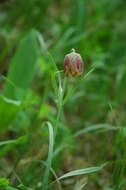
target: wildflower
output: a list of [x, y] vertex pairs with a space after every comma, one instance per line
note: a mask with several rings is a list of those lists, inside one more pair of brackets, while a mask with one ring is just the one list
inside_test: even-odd
[[73, 77], [80, 76], [82, 75], [83, 71], [83, 62], [82, 58], [80, 54], [75, 52], [74, 48], [71, 53], [67, 54], [64, 59], [64, 74], [67, 76], [71, 74]]

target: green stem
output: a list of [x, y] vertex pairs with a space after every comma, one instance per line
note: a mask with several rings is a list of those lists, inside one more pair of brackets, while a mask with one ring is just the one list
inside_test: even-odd
[[59, 123], [62, 109], [62, 105], [59, 105], [58, 110], [57, 118], [55, 128], [54, 141], [55, 141], [57, 134]]
[[62, 90], [61, 83], [60, 78], [59, 81], [59, 87], [60, 89], [61, 87], [62, 91], [63, 92], [59, 93], [58, 104], [58, 110], [56, 123], [55, 128], [54, 143], [57, 135], [57, 134], [59, 123], [61, 115], [63, 103], [63, 99], [66, 86], [67, 80], [68, 79], [64, 78], [63, 87], [63, 89]]

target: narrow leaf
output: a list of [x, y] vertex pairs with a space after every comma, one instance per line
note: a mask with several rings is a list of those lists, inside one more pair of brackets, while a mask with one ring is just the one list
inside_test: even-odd
[[103, 164], [103, 165], [95, 167], [91, 167], [83, 169], [76, 170], [69, 172], [58, 178], [60, 180], [62, 180], [66, 178], [80, 175], [84, 175], [94, 173], [102, 170], [103, 168], [106, 164]]
[[109, 124], [97, 124], [92, 126], [86, 127], [82, 129], [77, 132], [76, 133], [74, 136], [75, 137], [77, 137], [83, 134], [91, 132], [100, 132], [111, 131], [115, 131], [119, 129], [121, 127], [116, 127]]
[[2, 157], [7, 153], [9, 153], [7, 152], [13, 149], [14, 151], [14, 148], [18, 145], [25, 143], [27, 139], [27, 136], [22, 136], [14, 140], [1, 141], [0, 144], [1, 149], [0, 153], [0, 157]]
[[53, 155], [53, 146], [54, 142], [53, 141], [54, 137], [53, 132], [53, 128], [50, 122], [47, 122], [47, 123], [49, 130], [49, 149], [48, 154], [47, 165], [45, 173], [43, 180], [42, 186], [42, 190], [47, 190], [48, 186], [49, 173], [51, 168], [52, 161]]
[[1, 131], [8, 127], [8, 126], [12, 121], [16, 115], [20, 108], [21, 102], [19, 101], [15, 101], [7, 98], [3, 96], [0, 96], [0, 131]]

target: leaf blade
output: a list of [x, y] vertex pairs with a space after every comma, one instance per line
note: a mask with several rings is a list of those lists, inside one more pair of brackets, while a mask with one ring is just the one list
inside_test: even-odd
[[54, 137], [53, 132], [53, 128], [50, 122], [47, 122], [48, 127], [49, 131], [49, 149], [48, 154], [47, 165], [45, 173], [43, 180], [42, 187], [42, 189], [46, 190], [48, 187], [48, 182], [49, 174], [51, 167], [52, 160], [53, 156], [53, 150], [54, 140], [53, 142]]

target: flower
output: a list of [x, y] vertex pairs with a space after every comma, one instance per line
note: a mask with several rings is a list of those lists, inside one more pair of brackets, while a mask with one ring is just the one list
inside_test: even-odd
[[73, 77], [80, 76], [82, 75], [83, 71], [83, 62], [82, 58], [80, 54], [75, 52], [74, 48], [71, 53], [67, 54], [64, 59], [64, 72], [65, 76], [67, 76], [71, 74]]

